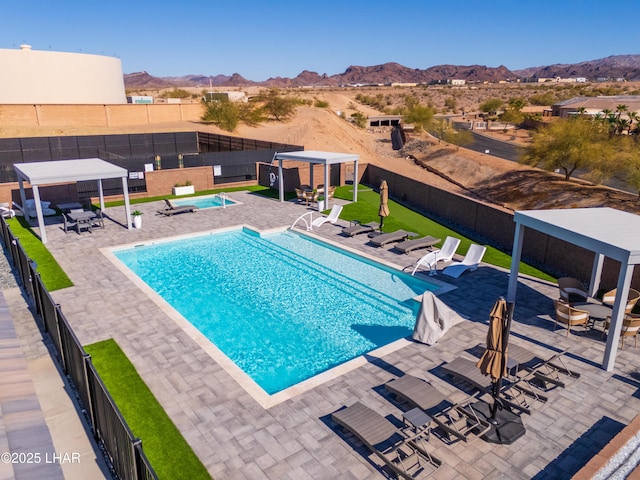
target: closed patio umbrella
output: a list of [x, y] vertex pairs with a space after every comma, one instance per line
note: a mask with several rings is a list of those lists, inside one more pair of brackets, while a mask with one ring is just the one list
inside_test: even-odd
[[386, 180], [382, 180], [380, 187], [380, 206], [379, 210], [380, 222], [380, 230], [382, 233], [383, 222], [385, 217], [389, 216], [388, 197], [388, 186]]
[[487, 335], [486, 349], [481, 359], [477, 362], [477, 366], [483, 374], [491, 376], [494, 384], [500, 380], [506, 373], [506, 350], [507, 346], [504, 342], [504, 336], [506, 313], [506, 301], [501, 297], [495, 303], [490, 314], [490, 323]]
[[494, 403], [490, 410], [485, 413], [492, 429], [482, 437], [489, 442], [503, 444], [510, 444], [525, 434], [525, 428], [520, 417], [511, 411], [506, 410], [500, 399], [500, 394], [502, 383], [502, 378], [507, 376], [508, 341], [514, 304], [508, 303], [501, 297], [495, 303], [490, 313], [490, 323], [487, 335], [486, 350], [476, 365], [482, 373], [491, 376]]

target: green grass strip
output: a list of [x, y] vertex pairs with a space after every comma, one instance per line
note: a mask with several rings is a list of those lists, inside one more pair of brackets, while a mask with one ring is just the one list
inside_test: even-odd
[[[464, 255], [471, 244], [476, 242], [390, 199], [388, 203], [390, 215], [383, 220], [383, 231], [390, 232], [401, 229], [416, 233], [420, 236], [429, 235], [443, 240], [448, 236], [454, 236], [461, 239], [460, 247], [457, 253]], [[374, 221], [381, 221], [378, 213], [380, 202], [379, 194], [367, 187], [360, 185], [358, 192], [358, 201], [344, 206], [340, 217], [344, 220], [359, 220], [362, 224]], [[509, 269], [511, 265], [511, 256], [493, 247], [488, 246], [482, 262]], [[552, 276], [521, 261], [520, 266], [520, 273], [551, 281], [556, 280]], [[347, 200], [352, 200], [353, 186], [349, 185], [336, 188], [335, 197]]]
[[9, 227], [14, 236], [19, 239], [20, 244], [29, 258], [36, 262], [37, 270], [40, 275], [43, 283], [49, 292], [72, 286], [74, 285], [50, 252], [42, 243], [40, 239], [34, 232], [26, 221], [24, 217], [16, 216], [6, 221]]
[[92, 356], [92, 362], [134, 435], [142, 440], [143, 449], [159, 479], [176, 480], [183, 479], [188, 480], [211, 479], [210, 475], [147, 386], [141, 378], [134, 367], [114, 339], [104, 341], [85, 346], [85, 350]]

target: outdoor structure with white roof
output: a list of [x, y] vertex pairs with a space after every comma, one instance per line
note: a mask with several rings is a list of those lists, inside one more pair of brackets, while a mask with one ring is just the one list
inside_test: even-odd
[[100, 202], [100, 208], [104, 210], [104, 197], [102, 185], [102, 179], [121, 178], [123, 189], [125, 205], [126, 224], [131, 230], [130, 213], [130, 204], [128, 192], [128, 170], [97, 158], [81, 159], [37, 162], [14, 164], [14, 168], [18, 177], [21, 201], [26, 219], [29, 220], [26, 206], [26, 197], [23, 183], [27, 181], [32, 187], [41, 240], [43, 244], [47, 243], [45, 226], [39, 189], [39, 185], [97, 180]]
[[[283, 160], [297, 161], [324, 165], [324, 179], [325, 191], [327, 191], [330, 185], [329, 180], [329, 165], [343, 163], [354, 162], [354, 178], [353, 201], [357, 202], [357, 191], [358, 165], [359, 155], [355, 154], [340, 153], [317, 151], [298, 151], [292, 152], [277, 153], [274, 157], [274, 161], [278, 159], [278, 177], [279, 199], [284, 202], [283, 162]], [[325, 209], [329, 209], [329, 198], [325, 195]], [[313, 175], [313, 169], [311, 169], [311, 175]], [[310, 182], [313, 183], [313, 177]]]
[[605, 256], [617, 260], [621, 265], [618, 277], [616, 298], [611, 316], [611, 322], [602, 365], [608, 371], [612, 371], [614, 367], [630, 286], [635, 265], [640, 264], [640, 216], [610, 208], [578, 208], [572, 209], [537, 210], [515, 212], [514, 220], [516, 224], [513, 247], [511, 269], [507, 297], [507, 302], [515, 302], [519, 265], [520, 261], [525, 227], [531, 228], [594, 252], [595, 253], [588, 295], [593, 296], [598, 291]]

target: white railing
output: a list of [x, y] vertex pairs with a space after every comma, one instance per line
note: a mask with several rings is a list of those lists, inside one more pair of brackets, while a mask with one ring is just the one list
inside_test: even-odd
[[223, 209], [226, 208], [226, 196], [225, 192], [220, 192], [218, 195], [221, 205]]

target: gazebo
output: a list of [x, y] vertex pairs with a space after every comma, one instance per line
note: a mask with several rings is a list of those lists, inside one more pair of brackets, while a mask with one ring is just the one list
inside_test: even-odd
[[[298, 151], [294, 152], [288, 152], [278, 153], [274, 156], [274, 160], [278, 160], [278, 178], [279, 200], [284, 203], [283, 160], [290, 160], [310, 163], [312, 167], [316, 164], [324, 165], [324, 179], [325, 191], [328, 191], [329, 185], [329, 165], [351, 162], [354, 162], [354, 178], [353, 201], [357, 201], [358, 163], [359, 155], [353, 154], [316, 151]], [[328, 196], [325, 196], [325, 209], [329, 208], [329, 201]], [[313, 169], [311, 169], [311, 175], [313, 175]], [[313, 176], [310, 182], [313, 183]]]
[[515, 212], [514, 220], [516, 224], [507, 297], [508, 302], [515, 302], [519, 266], [525, 227], [531, 228], [594, 252], [595, 256], [593, 264], [589, 289], [589, 293], [592, 297], [598, 290], [605, 256], [617, 260], [621, 265], [617, 283], [617, 293], [611, 316], [611, 322], [602, 365], [607, 371], [612, 371], [614, 367], [621, 330], [633, 272], [635, 265], [640, 264], [640, 216], [610, 208], [577, 208], [571, 209], [537, 210]]
[[41, 240], [43, 244], [47, 243], [46, 233], [39, 190], [39, 185], [97, 180], [100, 202], [100, 208], [104, 210], [104, 197], [102, 185], [102, 179], [121, 178], [124, 196], [126, 221], [129, 230], [131, 229], [130, 214], [130, 206], [127, 181], [128, 173], [126, 169], [117, 166], [98, 158], [90, 158], [88, 159], [80, 159], [53, 161], [48, 161], [14, 164], [14, 168], [18, 177], [20, 196], [25, 216], [29, 220], [26, 204], [26, 199], [24, 187], [24, 181], [28, 182], [32, 188]]

